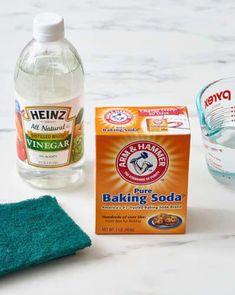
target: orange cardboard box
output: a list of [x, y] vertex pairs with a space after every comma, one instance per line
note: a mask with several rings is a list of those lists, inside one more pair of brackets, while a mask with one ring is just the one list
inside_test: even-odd
[[189, 166], [190, 138], [190, 129], [187, 111], [186, 107], [177, 106], [155, 107], [102, 107], [96, 108], [96, 234], [180, 234], [185, 233], [187, 212], [188, 172]]

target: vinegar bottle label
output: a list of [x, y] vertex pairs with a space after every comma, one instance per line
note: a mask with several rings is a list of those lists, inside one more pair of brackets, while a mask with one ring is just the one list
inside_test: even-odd
[[76, 97], [76, 98], [54, 105], [53, 104], [35, 105], [16, 94], [16, 117], [17, 139], [17, 150], [18, 158], [29, 165], [41, 168], [56, 168], [68, 166], [78, 161], [82, 158], [84, 151], [83, 107], [80, 103], [81, 99]]

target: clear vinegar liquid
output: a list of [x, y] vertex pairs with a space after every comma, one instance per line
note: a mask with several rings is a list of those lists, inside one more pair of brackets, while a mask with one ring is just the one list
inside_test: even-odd
[[[38, 106], [46, 104], [51, 104], [62, 103], [77, 97], [82, 105], [84, 88], [84, 74], [81, 61], [76, 51], [70, 43], [65, 40], [47, 43], [38, 43], [33, 39], [23, 50], [17, 64], [15, 72], [15, 88], [16, 94]], [[39, 168], [31, 166], [21, 160], [17, 159], [17, 169], [21, 177], [30, 184], [38, 188], [53, 189], [68, 187], [74, 184], [78, 184], [82, 182], [84, 178], [84, 173], [83, 168], [84, 158], [71, 165], [59, 168]]]

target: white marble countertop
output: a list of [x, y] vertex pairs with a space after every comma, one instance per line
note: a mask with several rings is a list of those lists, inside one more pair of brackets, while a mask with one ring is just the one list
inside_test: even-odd
[[[15, 169], [15, 147], [13, 81], [14, 66], [20, 50], [31, 37], [32, 21], [34, 14], [45, 10], [56, 11], [64, 16], [67, 29], [66, 36], [78, 49], [83, 60], [86, 72], [86, 156], [86, 181], [81, 187], [74, 189], [48, 192], [56, 197], [62, 206], [81, 226], [92, 238], [93, 246], [72, 257], [66, 258], [22, 271], [5, 277], [0, 280], [0, 295], [53, 294], [66, 294], [158, 295], [235, 294], [234, 274], [235, 264], [235, 198], [234, 193], [214, 181], [207, 171], [195, 106], [195, 96], [202, 86], [218, 78], [234, 75], [235, 53], [235, 2], [231, 0], [224, 1], [206, 0], [202, 1], [182, 0], [121, 0], [117, 1], [103, 0], [78, 1], [68, 0], [27, 0], [22, 2], [9, 0], [1, 3], [0, 14], [0, 31], [1, 35], [0, 56], [0, 141], [1, 185], [0, 202], [12, 202], [47, 194], [48, 191], [40, 191], [26, 185], [18, 176]], [[178, 236], [172, 235], [97, 236], [94, 232], [94, 222], [95, 218], [93, 185], [94, 151], [94, 107], [105, 105], [175, 105], [186, 104], [190, 111], [192, 131], [192, 142], [190, 168], [188, 225], [187, 234]]]

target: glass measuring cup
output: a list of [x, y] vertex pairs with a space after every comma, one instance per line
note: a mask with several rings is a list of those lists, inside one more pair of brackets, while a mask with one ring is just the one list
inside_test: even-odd
[[214, 178], [220, 182], [229, 186], [235, 189], [235, 77], [229, 78], [218, 80], [208, 85], [201, 90], [197, 97], [196, 103], [199, 115], [201, 128], [206, 154], [206, 158], [208, 169]]

